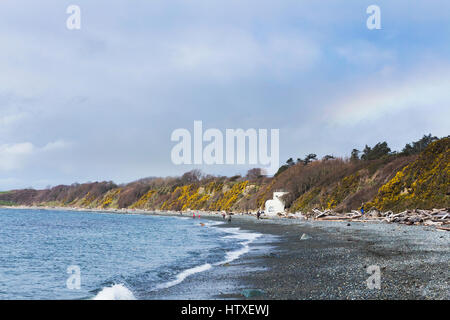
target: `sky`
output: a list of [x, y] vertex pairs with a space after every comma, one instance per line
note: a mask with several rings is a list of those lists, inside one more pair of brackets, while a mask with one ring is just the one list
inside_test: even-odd
[[[201, 120], [204, 128], [231, 129], [279, 129], [280, 162], [314, 153], [321, 157], [327, 154], [343, 157], [349, 156], [352, 149], [387, 141], [392, 150], [397, 150], [428, 133], [441, 137], [449, 134], [450, 102], [450, 4], [448, 0], [413, 1], [349, 0], [271, 0], [186, 1], [158, 0], [70, 0], [37, 1], [1, 0], [0, 5], [0, 190], [110, 180], [123, 183], [150, 176], [175, 176], [196, 167], [209, 174], [224, 175], [244, 174], [251, 165], [175, 165], [171, 160], [171, 151], [175, 144], [170, 138], [174, 129], [185, 128], [192, 132], [195, 120]], [[366, 7], [377, 4], [381, 11], [381, 30], [368, 30]], [[81, 29], [69, 30], [66, 25], [69, 5], [78, 5], [81, 10]]]

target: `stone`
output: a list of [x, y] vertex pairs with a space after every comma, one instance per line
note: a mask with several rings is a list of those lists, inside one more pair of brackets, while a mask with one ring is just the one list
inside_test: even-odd
[[301, 240], [305, 240], [310, 239], [312, 238], [308, 235], [304, 233], [303, 234], [300, 239]]
[[260, 296], [264, 295], [266, 293], [262, 290], [258, 289], [246, 289], [242, 291], [242, 295], [247, 298], [257, 297]]

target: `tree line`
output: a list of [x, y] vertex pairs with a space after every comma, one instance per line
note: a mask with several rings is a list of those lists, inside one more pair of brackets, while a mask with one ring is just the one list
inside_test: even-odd
[[[438, 137], [429, 134], [424, 136], [420, 139], [406, 144], [401, 152], [391, 151], [391, 150], [386, 141], [377, 143], [373, 147], [369, 147], [366, 143], [365, 147], [362, 151], [355, 148], [350, 152], [350, 160], [355, 161], [366, 161], [375, 160], [390, 156], [406, 156], [418, 154], [424, 150], [428, 145], [434, 141], [438, 140]], [[312, 162], [318, 160], [317, 155], [313, 153], [305, 155], [305, 158], [298, 158], [295, 162], [292, 157], [287, 160], [285, 164], [281, 166], [275, 176], [277, 176], [284, 171], [297, 164], [307, 165]], [[322, 161], [332, 160], [336, 158], [331, 155], [325, 155], [322, 159]]]

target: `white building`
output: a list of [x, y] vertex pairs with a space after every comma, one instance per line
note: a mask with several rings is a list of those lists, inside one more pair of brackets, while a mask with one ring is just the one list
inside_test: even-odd
[[278, 191], [280, 192], [274, 192], [273, 195], [273, 199], [265, 201], [265, 214], [268, 215], [275, 215], [278, 213], [283, 213], [285, 208], [285, 204], [284, 203], [281, 199], [282, 196], [288, 193], [289, 192]]

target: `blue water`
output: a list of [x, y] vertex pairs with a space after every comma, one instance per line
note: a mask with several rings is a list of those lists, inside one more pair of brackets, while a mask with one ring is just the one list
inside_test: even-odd
[[[218, 228], [206, 220], [189, 218], [142, 215], [42, 210], [22, 210], [0, 209], [0, 299], [142, 299], [158, 297], [158, 291], [164, 292], [164, 288], [179, 285], [186, 278], [215, 267], [220, 264], [235, 259], [249, 250], [248, 244], [259, 235], [241, 232], [237, 229]], [[66, 282], [79, 276], [67, 273], [70, 266], [80, 267], [79, 287], [72, 281]]]

